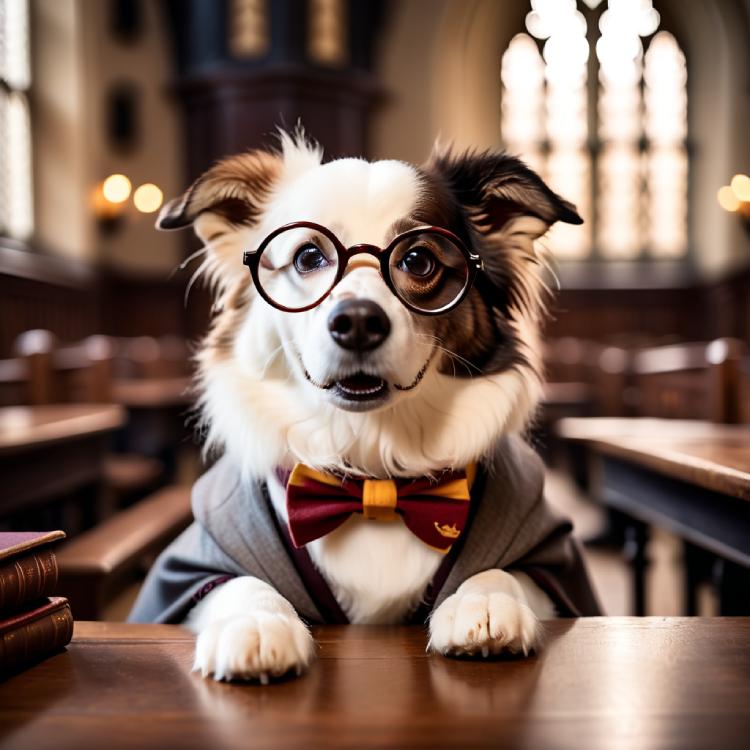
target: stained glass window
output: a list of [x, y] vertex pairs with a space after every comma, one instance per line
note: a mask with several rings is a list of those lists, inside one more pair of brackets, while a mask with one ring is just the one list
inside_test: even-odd
[[0, 233], [18, 239], [27, 239], [33, 231], [33, 207], [31, 149], [31, 126], [29, 112], [28, 93], [31, 82], [28, 0], [0, 0]]
[[596, 257], [608, 259], [677, 258], [687, 251], [687, 105], [685, 57], [673, 35], [658, 29], [661, 19], [649, 0], [588, 0], [579, 7], [574, 0], [533, 0], [526, 21], [527, 32], [514, 36], [502, 58], [502, 134], [506, 149], [519, 154], [546, 179], [552, 188], [575, 203], [586, 222], [584, 226], [555, 225], [547, 241], [558, 258], [572, 260]]

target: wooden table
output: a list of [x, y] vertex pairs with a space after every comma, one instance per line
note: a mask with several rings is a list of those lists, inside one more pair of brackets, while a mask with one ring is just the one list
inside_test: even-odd
[[189, 391], [191, 380], [187, 377], [162, 378], [118, 379], [113, 383], [112, 388], [113, 399], [118, 403], [130, 408], [161, 408], [173, 406], [184, 407], [190, 404], [192, 400]]
[[424, 654], [425, 634], [421, 628], [341, 626], [316, 629], [320, 657], [306, 676], [269, 685], [215, 683], [190, 672], [194, 637], [177, 626], [77, 623], [74, 640], [66, 651], [0, 685], [0, 749], [70, 750], [136, 748], [368, 748], [565, 748], [607, 750], [611, 748], [723, 748], [746, 748], [750, 725], [750, 618], [591, 618], [547, 623], [548, 642], [540, 655], [524, 659], [485, 661], [459, 660]]
[[124, 422], [124, 411], [116, 405], [55, 405], [51, 406], [11, 407], [0, 408], [0, 517], [72, 492], [95, 483], [101, 478], [104, 458], [115, 432]]
[[[750, 567], [750, 426], [721, 425], [695, 421], [649, 419], [571, 418], [562, 420], [557, 426], [558, 435], [571, 440], [584, 442], [598, 459], [598, 494], [606, 504], [644, 523], [663, 527], [692, 544], [717, 555], [727, 562], [723, 585], [724, 613], [750, 613], [750, 577], [746, 572]], [[646, 563], [642, 550], [636, 554], [636, 609], [643, 608], [643, 569]], [[638, 546], [644, 546], [644, 539], [638, 539]], [[695, 606], [688, 601], [689, 612]]]
[[190, 407], [195, 400], [190, 391], [191, 380], [187, 377], [120, 379], [113, 383], [112, 394], [115, 401], [127, 409], [128, 415], [127, 423], [118, 438], [118, 449], [124, 452], [142, 454], [157, 458], [163, 462], [165, 478], [170, 481], [176, 472], [177, 448], [187, 433], [185, 425]]

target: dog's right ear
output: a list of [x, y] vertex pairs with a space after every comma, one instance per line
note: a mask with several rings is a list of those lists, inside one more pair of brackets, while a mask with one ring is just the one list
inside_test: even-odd
[[196, 180], [183, 195], [166, 203], [158, 216], [156, 227], [162, 230], [174, 230], [192, 226], [205, 247], [206, 255], [197, 274], [204, 274], [214, 285], [225, 286], [236, 280], [249, 279], [242, 262], [240, 231], [256, 224], [267, 200], [282, 170], [283, 158], [281, 154], [258, 150], [253, 150], [221, 160]]
[[193, 183], [183, 195], [166, 203], [158, 216], [156, 227], [162, 230], [180, 229], [194, 224], [195, 231], [204, 242], [211, 242], [226, 232], [242, 226], [251, 226], [256, 222], [262, 207], [281, 171], [282, 165], [281, 155], [261, 150], [255, 150], [223, 159], [213, 166]]

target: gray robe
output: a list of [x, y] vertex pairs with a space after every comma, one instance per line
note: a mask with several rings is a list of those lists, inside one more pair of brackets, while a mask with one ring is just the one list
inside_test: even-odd
[[[242, 482], [238, 469], [225, 456], [197, 481], [191, 498], [195, 522], [163, 551], [149, 573], [129, 618], [133, 622], [181, 623], [192, 606], [214, 586], [230, 577], [249, 575], [268, 582], [293, 605], [302, 619], [313, 624], [325, 621], [292, 562], [261, 481]], [[562, 616], [598, 615], [601, 611], [588, 579], [579, 548], [571, 535], [572, 525], [552, 509], [543, 496], [544, 468], [539, 456], [518, 436], [507, 436], [499, 440], [489, 461], [480, 466], [480, 475], [472, 491], [472, 518], [453, 565], [434, 601], [435, 608], [470, 576], [491, 568], [525, 571], [552, 599]]]

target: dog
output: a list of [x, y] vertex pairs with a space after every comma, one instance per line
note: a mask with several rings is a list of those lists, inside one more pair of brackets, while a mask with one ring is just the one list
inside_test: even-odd
[[[521, 438], [543, 394], [538, 332], [545, 309], [545, 254], [538, 241], [555, 221], [581, 224], [578, 212], [518, 159], [502, 152], [454, 152], [437, 147], [424, 165], [346, 158], [324, 162], [321, 148], [299, 131], [279, 134], [279, 147], [254, 150], [217, 162], [180, 197], [164, 205], [157, 222], [158, 229], [192, 227], [205, 246], [199, 271], [214, 289], [214, 320], [197, 356], [199, 405], [207, 447], [223, 456], [193, 491], [196, 523], [162, 555], [147, 579], [130, 619], [184, 622], [197, 633], [194, 669], [218, 679], [261, 680], [308, 668], [316, 650], [307, 622], [328, 619], [313, 608], [294, 571], [274, 577], [292, 512], [309, 523], [310, 505], [291, 511], [290, 491], [309, 485], [363, 486], [360, 510], [320, 521], [326, 532], [286, 544], [290, 555], [308, 555], [308, 574], [329, 591], [330, 606], [351, 623], [385, 624], [407, 622], [432, 594], [428, 648], [441, 654], [483, 656], [534, 651], [541, 639], [540, 621], [562, 611], [595, 615], [597, 607], [568, 526], [543, 501], [541, 463]], [[449, 521], [404, 517], [393, 488], [460, 485], [460, 498], [444, 506]], [[447, 559], [469, 560], [481, 544], [504, 553], [484, 552], [487, 569], [477, 559], [435, 585]], [[485, 494], [501, 495], [494, 510], [486, 498], [473, 510], [477, 471]], [[264, 499], [269, 513], [249, 521]]]

